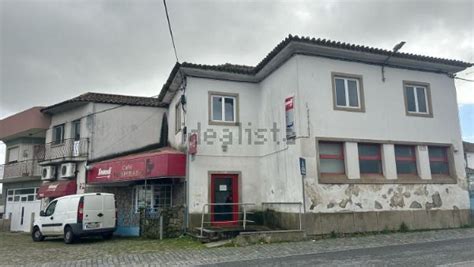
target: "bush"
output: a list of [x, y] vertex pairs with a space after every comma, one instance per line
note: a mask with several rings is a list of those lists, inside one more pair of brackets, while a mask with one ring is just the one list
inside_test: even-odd
[[406, 222], [402, 222], [399, 229], [400, 232], [407, 232], [409, 231], [409, 227], [404, 223]]

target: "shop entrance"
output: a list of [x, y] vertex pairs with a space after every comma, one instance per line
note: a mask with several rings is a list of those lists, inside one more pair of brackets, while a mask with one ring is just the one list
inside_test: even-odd
[[237, 203], [239, 202], [238, 187], [238, 174], [211, 174], [211, 203], [216, 205], [211, 205], [211, 224], [214, 226], [229, 226], [238, 225], [239, 216], [238, 212], [239, 212]]

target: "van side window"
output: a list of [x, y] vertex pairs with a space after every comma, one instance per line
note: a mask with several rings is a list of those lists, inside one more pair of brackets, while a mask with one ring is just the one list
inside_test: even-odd
[[58, 201], [54, 201], [50, 203], [47, 208], [45, 212], [45, 216], [50, 216], [54, 214], [52, 213], [54, 213], [57, 202]]

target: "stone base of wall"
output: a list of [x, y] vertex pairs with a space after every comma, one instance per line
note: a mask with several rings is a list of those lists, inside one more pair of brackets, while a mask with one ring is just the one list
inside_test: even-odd
[[160, 213], [155, 216], [145, 216], [144, 212], [141, 212], [140, 217], [140, 235], [144, 237], [151, 238], [160, 238], [160, 214], [163, 218], [163, 237], [166, 238], [178, 237], [183, 233], [184, 213], [184, 206], [182, 205], [159, 209]]
[[[310, 214], [308, 213], [303, 215], [303, 227], [308, 235], [315, 235], [328, 234], [332, 232], [339, 233], [374, 232], [388, 230], [400, 230], [403, 223], [409, 230], [441, 229], [450, 228], [457, 228], [469, 225], [470, 221], [470, 210], [425, 210], [423, 211], [392, 211], [370, 212], [336, 213], [318, 213]], [[288, 222], [294, 221], [294, 214], [286, 214], [280, 213], [282, 218], [286, 218], [281, 221]]]
[[11, 221], [10, 219], [0, 219], [0, 232], [6, 232], [10, 231]]

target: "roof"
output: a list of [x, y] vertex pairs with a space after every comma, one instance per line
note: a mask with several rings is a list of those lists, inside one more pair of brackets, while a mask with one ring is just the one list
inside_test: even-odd
[[464, 141], [463, 143], [464, 153], [469, 152], [470, 152], [474, 153], [474, 143], [466, 142]]
[[113, 104], [134, 106], [157, 107], [167, 107], [167, 104], [161, 102], [155, 97], [145, 97], [124, 95], [97, 93], [89, 92], [73, 98], [41, 109], [41, 112], [52, 113], [54, 109], [68, 104], [77, 103], [98, 103]]
[[[328, 49], [343, 51], [349, 51], [353, 53], [366, 54], [360, 59], [355, 61], [369, 62], [367, 55], [382, 57], [382, 59], [372, 60], [372, 63], [381, 64], [389, 55], [393, 61], [400, 60], [421, 62], [449, 66], [452, 73], [455, 73], [466, 68], [473, 66], [474, 64], [457, 60], [405, 53], [398, 52], [394, 54], [391, 50], [377, 48], [318, 38], [302, 37], [290, 35], [282, 41], [255, 66], [238, 65], [229, 63], [218, 65], [208, 65], [189, 63], [190, 62], [177, 63], [172, 70], [167, 81], [163, 86], [158, 99], [163, 100], [168, 89], [171, 85], [175, 77], [180, 69], [185, 68], [196, 69], [243, 75], [257, 75], [263, 69], [276, 57], [286, 49], [291, 44], [300, 44], [299, 50], [295, 49], [289, 52], [291, 55], [299, 53], [305, 54], [301, 46], [310, 46], [322, 48], [317, 54], [320, 55], [327, 53]], [[399, 64], [393, 64], [387, 63], [384, 65], [403, 67]], [[339, 59], [344, 59], [344, 56], [339, 55]], [[323, 48], [326, 52], [321, 52]], [[407, 65], [414, 65], [412, 63]]]

